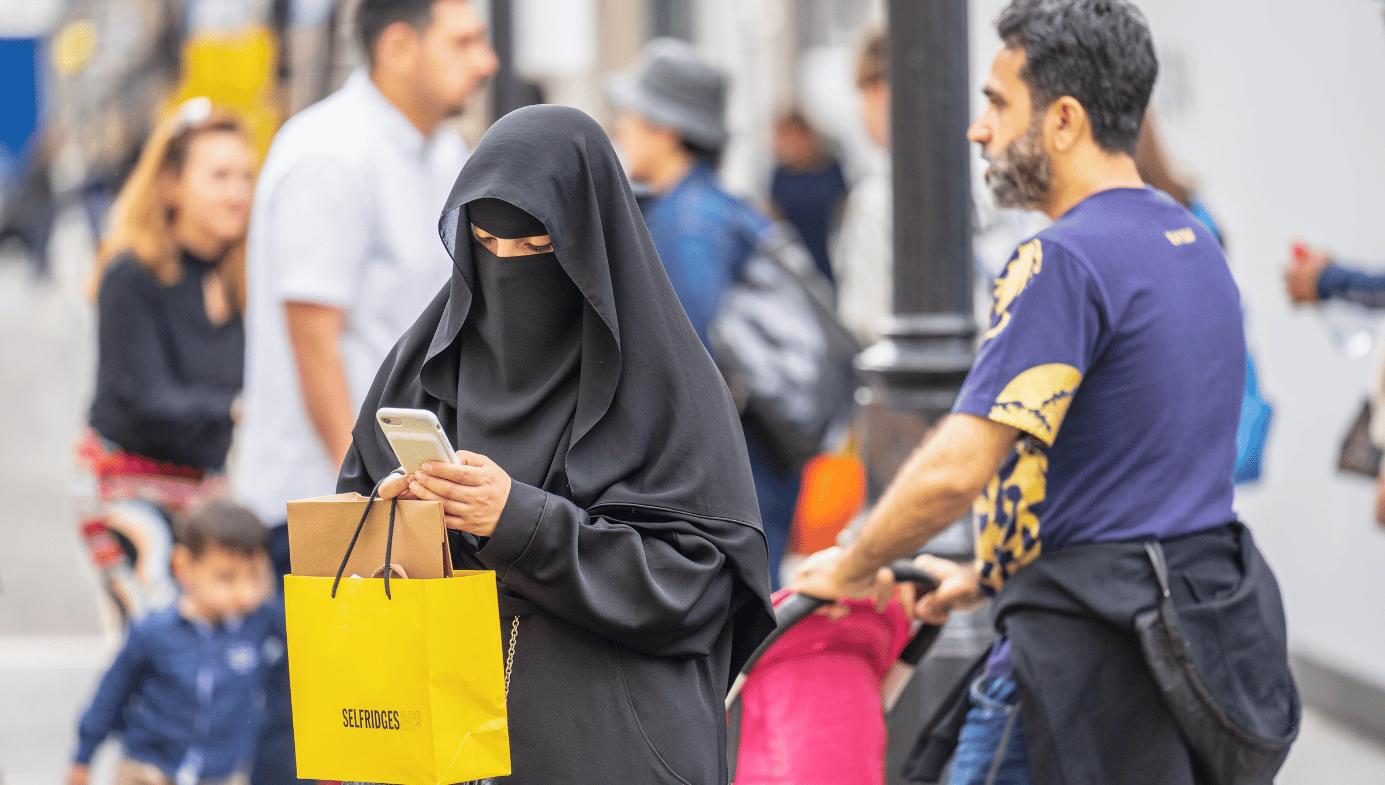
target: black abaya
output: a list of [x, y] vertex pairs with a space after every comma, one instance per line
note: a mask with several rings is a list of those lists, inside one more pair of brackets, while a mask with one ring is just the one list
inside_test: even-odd
[[[508, 704], [514, 773], [505, 783], [723, 783], [727, 781], [724, 698], [730, 677], [774, 623], [768, 597], [767, 555], [742, 434], [729, 394], [674, 295], [608, 139], [596, 123], [578, 110], [542, 105], [512, 112], [490, 129], [460, 174], [439, 226], [457, 267], [454, 277], [385, 360], [363, 408], [338, 489], [366, 493], [398, 464], [373, 418], [381, 406], [424, 408], [435, 412], [457, 448], [488, 455], [512, 476], [512, 492], [489, 540], [452, 532], [453, 556], [458, 569], [493, 569], [500, 581], [502, 623], [522, 617]], [[555, 250], [535, 257], [495, 257], [471, 239], [469, 202], [496, 199], [524, 210], [547, 230]]]

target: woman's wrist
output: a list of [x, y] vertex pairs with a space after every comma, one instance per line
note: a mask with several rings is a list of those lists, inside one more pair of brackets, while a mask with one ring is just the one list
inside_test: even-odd
[[554, 498], [542, 489], [517, 481], [512, 481], [509, 495], [486, 545], [478, 554], [483, 563], [501, 575], [502, 580], [505, 571], [524, 554], [539, 531], [547, 508]]

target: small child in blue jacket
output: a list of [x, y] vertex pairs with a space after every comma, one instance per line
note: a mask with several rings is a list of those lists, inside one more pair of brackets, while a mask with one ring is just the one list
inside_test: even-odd
[[176, 606], [138, 622], [99, 686], [93, 702], [80, 721], [78, 746], [68, 785], [88, 785], [90, 760], [99, 743], [113, 731], [121, 734], [125, 752], [117, 774], [117, 785], [183, 785], [244, 783], [259, 730], [265, 676], [271, 664], [284, 654], [283, 605], [266, 602], [272, 593], [265, 527], [251, 512], [228, 502], [211, 502], [187, 518], [181, 525], [173, 555], [174, 574], [183, 591]]

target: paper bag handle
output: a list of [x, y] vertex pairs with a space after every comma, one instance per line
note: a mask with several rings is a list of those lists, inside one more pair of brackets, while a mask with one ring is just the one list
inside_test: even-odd
[[[379, 498], [378, 494], [380, 485], [395, 473], [393, 472], [374, 486], [371, 492], [366, 505], [335, 577], [332, 588], [331, 597], [335, 599], [338, 587], [352, 552], [375, 501]], [[392, 545], [398, 499], [390, 499], [391, 503], [386, 543], [385, 564], [392, 565]], [[383, 570], [384, 587], [387, 599], [392, 599], [390, 588], [390, 575], [394, 570]]]
[[[396, 575], [401, 578], [407, 579], [409, 577], [403, 566], [399, 564], [390, 564], [388, 572]], [[370, 577], [375, 578], [382, 577], [386, 572], [386, 566], [382, 565], [374, 571]]]

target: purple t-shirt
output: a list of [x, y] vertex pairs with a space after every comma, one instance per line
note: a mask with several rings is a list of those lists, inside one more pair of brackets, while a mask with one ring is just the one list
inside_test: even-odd
[[1186, 210], [1151, 188], [1100, 191], [1079, 203], [1033, 239], [1021, 245], [996, 283], [988, 331], [953, 410], [1012, 425], [1022, 432], [1016, 448], [974, 504], [982, 587], [997, 592], [1006, 578], [1043, 553], [1076, 543], [1169, 538], [1218, 526], [1234, 519], [1232, 476], [1245, 371], [1245, 342], [1237, 289], [1217, 240]]

